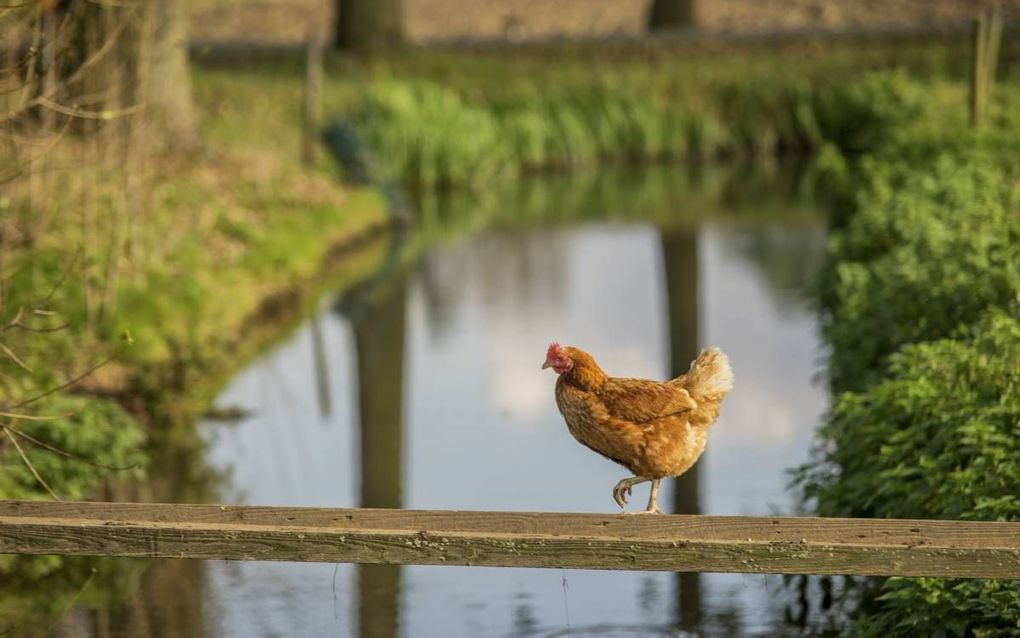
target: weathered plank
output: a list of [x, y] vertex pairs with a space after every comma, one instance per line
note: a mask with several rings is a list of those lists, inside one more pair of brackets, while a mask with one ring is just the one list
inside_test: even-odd
[[0, 553], [46, 554], [331, 562], [722, 572], [935, 576], [1020, 579], [1020, 523], [777, 517], [639, 516], [584, 514], [342, 509], [155, 504], [0, 501]]

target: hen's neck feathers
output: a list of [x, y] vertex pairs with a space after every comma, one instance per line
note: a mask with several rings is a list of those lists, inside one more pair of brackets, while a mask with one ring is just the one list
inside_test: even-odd
[[569, 348], [567, 353], [573, 363], [571, 370], [564, 375], [567, 380], [588, 391], [598, 391], [605, 383], [608, 377], [591, 356], [582, 350], [575, 348]]

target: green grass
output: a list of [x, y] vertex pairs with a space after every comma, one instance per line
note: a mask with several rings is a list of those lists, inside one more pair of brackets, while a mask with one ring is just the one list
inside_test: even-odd
[[[666, 81], [654, 86], [625, 76], [604, 79], [590, 86], [565, 88], [558, 84], [473, 101], [453, 89], [422, 80], [390, 81], [371, 84], [367, 95], [348, 115], [373, 156], [379, 159], [383, 176], [420, 185], [482, 185], [496, 175], [523, 170], [591, 165], [603, 162], [643, 162], [684, 159], [699, 160], [723, 157], [770, 157], [780, 154], [810, 154], [829, 143], [846, 153], [863, 153], [910, 129], [936, 101], [931, 89], [903, 73], [889, 71], [814, 82], [782, 75], [745, 78], [715, 85], [711, 99], [694, 99]], [[946, 98], [945, 106], [953, 108], [953, 98]]]
[[[741, 48], [686, 52], [652, 50], [615, 56], [565, 45], [547, 50], [538, 46], [503, 55], [495, 51], [416, 50], [359, 63], [340, 56], [328, 57], [323, 99], [326, 118], [344, 120], [356, 131], [382, 180], [398, 180], [418, 186], [484, 186], [496, 177], [536, 169], [577, 167], [596, 163], [767, 156], [780, 153], [813, 153], [828, 142], [848, 152], [865, 152], [887, 137], [912, 127], [931, 108], [941, 117], [966, 116], [964, 68], [948, 45], [874, 43], [866, 47], [840, 44], [825, 48], [811, 43], [769, 53]], [[234, 83], [250, 85], [249, 97], [231, 107], [259, 113], [260, 122], [296, 119], [302, 80], [301, 62], [297, 57], [261, 60], [258, 72], [222, 65], [210, 53], [195, 84], [201, 92], [208, 79], [231, 73]], [[241, 128], [223, 133], [247, 143], [263, 135], [283, 149], [298, 142], [269, 131], [253, 132]], [[864, 78], [867, 71], [883, 71]]]
[[[967, 43], [951, 38], [933, 41], [801, 42], [777, 47], [705, 43], [699, 46], [583, 44], [536, 45], [517, 49], [414, 49], [362, 62], [334, 54], [327, 57], [323, 100], [325, 117], [352, 122], [384, 179], [397, 179], [417, 185], [484, 185], [496, 176], [549, 167], [574, 167], [598, 162], [769, 155], [778, 151], [811, 152], [828, 140], [847, 150], [861, 151], [918, 116], [925, 107], [965, 113], [961, 92], [936, 90], [938, 86], [963, 87], [967, 66], [960, 55]], [[213, 51], [199, 56], [195, 90], [208, 91], [215, 78], [230, 74], [232, 90], [248, 95], [229, 106], [271, 124], [265, 131], [249, 131], [242, 125], [221, 131], [233, 142], [271, 141], [281, 148], [296, 147], [297, 139], [278, 134], [271, 123], [297, 119], [303, 77], [301, 57], [276, 54], [257, 59], [258, 69], [242, 68]], [[859, 81], [864, 72], [902, 68], [910, 75], [880, 74], [870, 83]]]

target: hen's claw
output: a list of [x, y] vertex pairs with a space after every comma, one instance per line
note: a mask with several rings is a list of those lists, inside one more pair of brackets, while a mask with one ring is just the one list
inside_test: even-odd
[[613, 492], [614, 499], [620, 508], [623, 508], [627, 502], [627, 496], [632, 495], [632, 488], [628, 485], [624, 485], [625, 481], [622, 481], [614, 487]]
[[613, 489], [613, 498], [622, 510], [627, 502], [627, 496], [632, 495], [632, 487], [637, 484], [648, 481], [648, 479], [637, 477], [633, 477], [620, 480]]

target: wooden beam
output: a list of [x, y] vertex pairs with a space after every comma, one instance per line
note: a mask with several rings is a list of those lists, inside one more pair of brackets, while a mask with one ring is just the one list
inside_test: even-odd
[[927, 576], [1020, 579], [1020, 523], [959, 521], [695, 516], [638, 516], [584, 514], [341, 509], [154, 504], [0, 501], [0, 553], [400, 564], [454, 565], [719, 572]]

